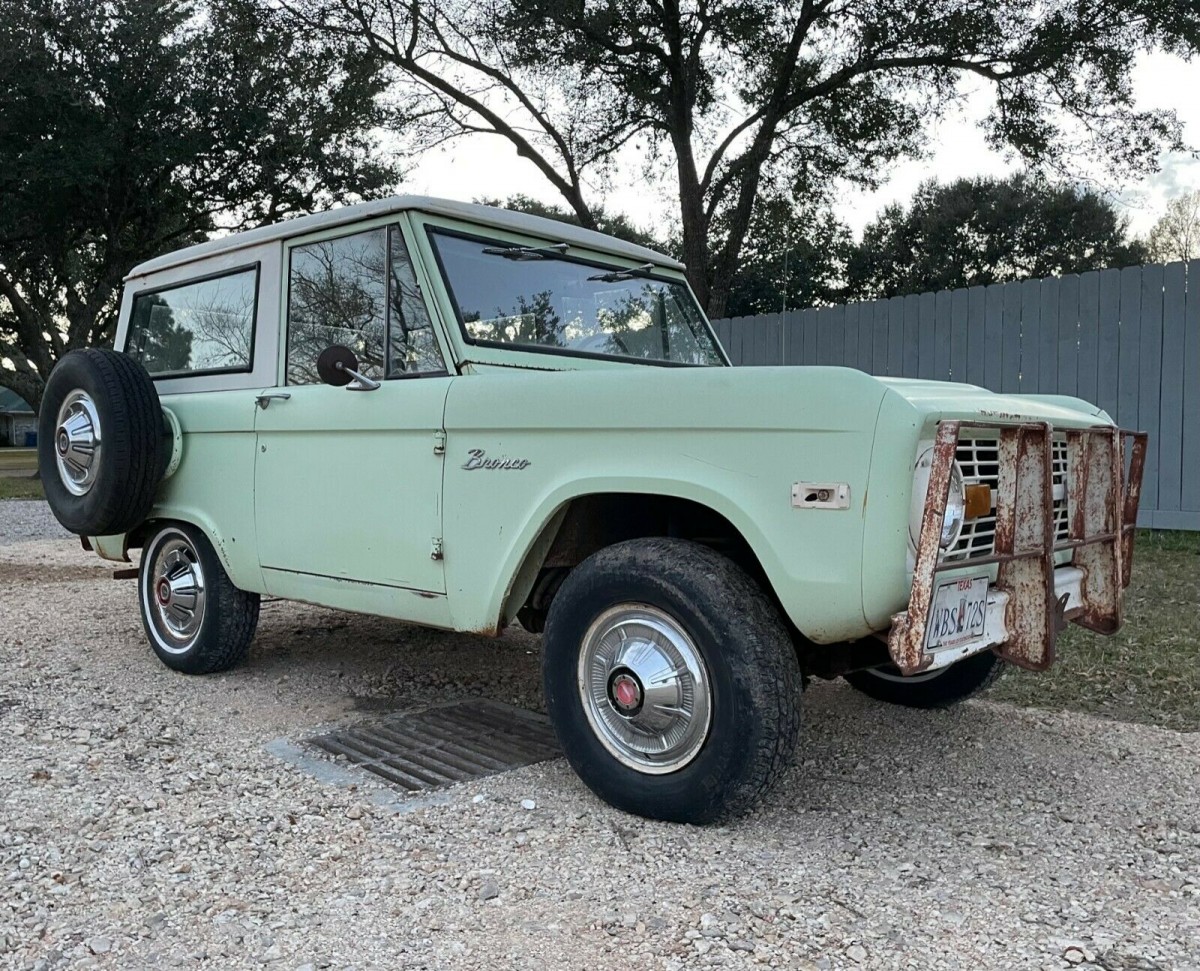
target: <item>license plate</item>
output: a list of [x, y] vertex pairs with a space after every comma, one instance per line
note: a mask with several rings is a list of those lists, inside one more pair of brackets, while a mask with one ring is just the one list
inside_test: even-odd
[[982, 636], [985, 628], [989, 582], [987, 576], [955, 579], [939, 584], [934, 593], [927, 629], [926, 650], [932, 650], [957, 646]]

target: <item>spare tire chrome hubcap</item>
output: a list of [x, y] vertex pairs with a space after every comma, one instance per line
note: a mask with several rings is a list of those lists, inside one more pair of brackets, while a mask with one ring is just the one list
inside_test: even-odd
[[159, 637], [160, 647], [171, 653], [182, 653], [190, 648], [199, 632], [203, 619], [206, 600], [205, 577], [195, 550], [181, 533], [172, 533], [158, 548], [145, 581], [146, 613]]
[[578, 684], [583, 707], [592, 730], [606, 750], [625, 765], [647, 774], [664, 774], [682, 769], [697, 756], [707, 736], [711, 720], [712, 699], [708, 675], [702, 656], [680, 624], [664, 612], [648, 605], [626, 604], [609, 609], [595, 620], [584, 636], [579, 657]]
[[76, 390], [67, 396], [58, 412], [55, 436], [55, 456], [60, 479], [67, 490], [75, 496], [85, 496], [95, 483], [101, 451], [101, 433], [99, 417], [93, 399], [84, 391]]

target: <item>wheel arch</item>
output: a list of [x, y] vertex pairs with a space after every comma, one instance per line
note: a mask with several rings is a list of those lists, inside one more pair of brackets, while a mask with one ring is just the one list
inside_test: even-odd
[[501, 574], [507, 581], [488, 614], [499, 630], [526, 609], [545, 612], [562, 579], [576, 565], [598, 550], [625, 540], [657, 536], [692, 539], [718, 550], [747, 571], [763, 588], [767, 596], [779, 606], [767, 564], [772, 556], [768, 542], [741, 511], [725, 497], [700, 490], [653, 486], [631, 487], [626, 479], [619, 488], [594, 483], [548, 500], [533, 521], [511, 564]]
[[199, 530], [210, 543], [221, 565], [236, 588], [247, 591], [263, 593], [264, 589], [254, 537], [246, 537], [239, 543], [237, 537], [225, 535], [212, 518], [198, 509], [170, 506], [156, 506], [148, 518], [125, 534], [123, 541], [124, 550], [142, 548], [159, 527], [171, 524], [184, 524]]

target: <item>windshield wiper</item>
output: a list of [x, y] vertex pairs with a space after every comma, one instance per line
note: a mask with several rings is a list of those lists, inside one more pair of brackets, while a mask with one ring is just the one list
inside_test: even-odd
[[564, 254], [568, 248], [569, 243], [561, 242], [540, 247], [522, 246], [500, 247], [492, 247], [484, 248], [481, 252], [487, 255], [497, 255], [512, 260], [534, 260], [557, 256]]
[[619, 270], [587, 277], [588, 281], [618, 282], [640, 277], [647, 277], [654, 268], [654, 263], [647, 263], [637, 267], [623, 270]]

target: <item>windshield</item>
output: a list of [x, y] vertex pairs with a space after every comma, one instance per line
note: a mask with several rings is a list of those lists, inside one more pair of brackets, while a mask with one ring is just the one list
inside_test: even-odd
[[521, 247], [433, 230], [430, 234], [466, 339], [472, 343], [541, 351], [689, 365], [721, 366], [725, 362], [693, 296], [685, 283], [654, 277], [652, 265], [630, 269], [584, 263], [562, 256], [561, 246]]

